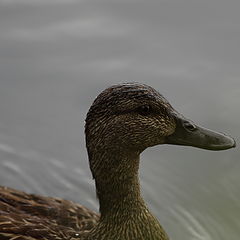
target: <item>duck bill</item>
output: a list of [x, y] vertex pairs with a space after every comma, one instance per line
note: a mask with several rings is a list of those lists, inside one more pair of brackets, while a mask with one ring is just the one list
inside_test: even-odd
[[174, 133], [166, 137], [166, 144], [182, 145], [189, 146], [210, 150], [224, 150], [232, 148], [236, 146], [235, 140], [229, 136], [225, 135], [226, 134], [216, 132], [199, 126], [188, 120], [179, 114], [174, 113], [174, 115], [176, 122], [176, 127]]

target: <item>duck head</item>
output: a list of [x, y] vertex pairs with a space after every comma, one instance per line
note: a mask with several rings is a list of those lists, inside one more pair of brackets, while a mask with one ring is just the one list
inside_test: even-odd
[[160, 144], [170, 144], [191, 146], [211, 150], [223, 150], [235, 147], [235, 141], [230, 137], [224, 134], [215, 132], [199, 126], [190, 120], [187, 119], [176, 111], [164, 97], [157, 91], [151, 87], [144, 84], [132, 83], [115, 85], [105, 90], [96, 98], [87, 115], [86, 124], [86, 137], [87, 147], [91, 148], [119, 150], [141, 152], [148, 147]]

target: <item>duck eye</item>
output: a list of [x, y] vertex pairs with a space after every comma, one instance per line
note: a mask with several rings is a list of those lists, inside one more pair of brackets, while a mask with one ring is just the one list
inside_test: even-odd
[[144, 106], [140, 106], [137, 110], [141, 115], [148, 115], [151, 111], [151, 106], [149, 105], [142, 105]]

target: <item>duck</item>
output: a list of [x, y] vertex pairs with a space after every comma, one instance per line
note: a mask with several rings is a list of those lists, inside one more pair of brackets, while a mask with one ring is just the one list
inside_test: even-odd
[[229, 136], [201, 127], [177, 112], [159, 92], [146, 84], [131, 82], [110, 86], [98, 95], [89, 109], [85, 122], [86, 145], [88, 154], [90, 168], [96, 187], [96, 194], [99, 201], [99, 214], [77, 203], [63, 199], [30, 194], [7, 187], [0, 187], [0, 240], [117, 240], [168, 240], [169, 238], [158, 220], [146, 205], [141, 193], [138, 173], [141, 153], [147, 148], [158, 145], [167, 144], [190, 146], [214, 151], [230, 149], [236, 146], [235, 140]]

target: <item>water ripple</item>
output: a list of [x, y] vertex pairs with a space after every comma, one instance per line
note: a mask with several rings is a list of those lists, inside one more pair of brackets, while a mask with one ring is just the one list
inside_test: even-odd
[[4, 144], [1, 144], [0, 142], [0, 150], [7, 153], [16, 153], [15, 150], [15, 149], [8, 145]]
[[195, 217], [186, 209], [180, 206], [175, 207], [175, 209], [169, 209], [176, 218], [180, 222], [185, 225], [186, 229], [188, 229], [189, 233], [197, 240], [212, 240], [211, 236], [209, 234], [206, 230], [205, 228], [196, 217]]

